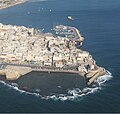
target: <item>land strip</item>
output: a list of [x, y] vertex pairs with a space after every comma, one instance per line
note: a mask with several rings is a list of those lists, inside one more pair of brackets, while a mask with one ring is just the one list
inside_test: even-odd
[[27, 1], [28, 0], [0, 0], [0, 10], [3, 9], [14, 6], [20, 4], [21, 4]]

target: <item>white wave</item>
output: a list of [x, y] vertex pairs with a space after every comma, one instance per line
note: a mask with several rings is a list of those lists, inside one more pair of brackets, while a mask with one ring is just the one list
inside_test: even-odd
[[8, 84], [3, 81], [0, 81], [2, 84], [16, 91], [18, 91], [22, 94], [33, 95], [41, 98], [42, 99], [47, 100], [51, 99], [56, 100], [66, 101], [67, 100], [74, 100], [87, 95], [94, 93], [101, 89], [102, 89], [102, 87], [105, 83], [107, 81], [111, 79], [112, 77], [112, 75], [109, 71], [107, 74], [99, 77], [96, 81], [97, 84], [93, 84], [93, 86], [91, 87], [87, 87], [82, 90], [78, 89], [80, 88], [75, 88], [72, 90], [67, 90], [69, 91], [65, 94], [58, 94], [47, 96], [43, 96], [38, 93], [33, 93], [29, 92], [19, 89], [17, 84], [16, 83]]
[[0, 80], [0, 84], [1, 83], [5, 86], [9, 87], [9, 88], [19, 92], [22, 94], [23, 93], [32, 95], [39, 96], [39, 94], [38, 93], [34, 93], [28, 92], [24, 90], [19, 89], [17, 84], [13, 83], [9, 84], [5, 82]]
[[108, 70], [107, 73], [108, 74], [106, 74], [102, 76], [101, 76], [96, 80], [99, 84], [100, 85], [104, 84], [105, 82], [110, 80], [113, 76], [112, 75]]
[[12, 86], [18, 87], [18, 84], [16, 83], [11, 83]]
[[65, 101], [68, 100], [76, 100], [74, 99], [78, 98], [91, 94], [96, 92], [101, 89], [102, 89], [102, 87], [105, 83], [107, 81], [111, 79], [112, 78], [112, 74], [108, 71], [106, 75], [100, 76], [96, 81], [97, 85], [94, 84], [92, 87], [87, 87], [82, 90], [81, 90], [78, 88], [76, 88], [72, 90], [68, 90], [68, 94], [64, 95], [63, 94], [48, 96], [42, 98], [47, 100], [50, 99]]

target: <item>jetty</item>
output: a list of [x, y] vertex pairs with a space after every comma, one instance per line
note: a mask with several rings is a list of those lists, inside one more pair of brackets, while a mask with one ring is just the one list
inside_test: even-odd
[[84, 39], [83, 35], [81, 33], [78, 29], [74, 27], [61, 25], [58, 25], [54, 27], [53, 30], [55, 31], [56, 35], [58, 35], [62, 37], [65, 37], [70, 38], [68, 39], [76, 42], [79, 44], [81, 45], [79, 46], [82, 46]]

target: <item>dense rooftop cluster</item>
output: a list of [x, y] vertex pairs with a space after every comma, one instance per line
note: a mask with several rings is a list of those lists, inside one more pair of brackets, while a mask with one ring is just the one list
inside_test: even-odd
[[35, 29], [31, 28], [27, 28], [23, 26], [19, 27], [20, 26], [16, 26], [6, 25], [0, 24], [0, 60], [3, 62], [9, 63], [22, 64], [29, 63], [38, 64], [42, 66], [49, 66], [63, 68], [61, 67], [78, 65], [80, 66], [80, 70], [85, 69], [84, 67], [89, 64], [89, 66], [93, 69], [94, 69], [94, 65], [92, 64], [96, 61], [93, 60], [91, 55], [87, 52], [77, 48], [76, 46], [76, 42], [64, 37], [60, 37], [60, 36], [55, 37], [53, 34], [49, 33], [44, 34]]

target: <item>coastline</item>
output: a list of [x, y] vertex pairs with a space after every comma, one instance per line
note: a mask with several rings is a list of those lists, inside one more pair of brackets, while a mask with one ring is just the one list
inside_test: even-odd
[[[33, 28], [28, 28], [21, 26], [3, 25], [2, 23], [0, 26], [1, 35], [0, 33], [1, 45], [1, 52], [0, 57], [1, 65], [5, 65], [5, 67], [0, 69], [0, 74], [6, 76], [7, 81], [8, 80], [16, 80], [22, 76], [23, 76], [33, 71], [42, 72], [49, 72], [47, 73], [54, 72], [59, 72], [74, 73], [78, 74], [83, 77], [87, 80], [88, 85], [91, 85], [98, 77], [103, 75], [106, 74], [106, 70], [103, 68], [98, 66], [90, 53], [81, 49], [77, 49], [77, 43], [80, 43], [82, 47], [82, 45], [84, 38], [81, 34], [77, 28], [62, 25], [60, 26], [55, 27], [59, 30], [63, 29], [63, 33], [67, 28], [68, 32], [70, 29], [74, 35], [73, 37], [68, 37], [68, 38], [60, 36], [59, 37], [52, 35], [54, 34], [48, 33], [42, 34], [37, 30]], [[13, 47], [12, 46], [14, 45], [13, 44], [17, 46]], [[5, 45], [7, 46], [5, 49]], [[18, 48], [14, 48], [16, 47], [20, 47]], [[78, 40], [73, 40], [76, 39]], [[4, 41], [4, 46], [3, 44]]]
[[16, 6], [17, 5], [25, 3], [27, 0], [21, 0], [17, 1], [5, 6], [1, 6], [0, 9], [0, 10], [9, 8], [10, 7]]
[[[78, 74], [71, 73], [51, 72], [33, 71], [23, 76], [16, 80], [11, 81], [7, 80], [5, 76], [0, 75], [1, 107], [1, 112], [8, 113], [20, 113], [21, 111], [24, 113], [45, 113], [49, 112], [54, 113], [90, 113], [88, 112], [94, 113], [96, 112], [101, 113], [120, 112], [120, 100], [120, 92], [119, 88], [120, 84], [120, 76], [119, 78], [120, 70], [120, 59], [120, 44], [119, 24], [120, 22], [119, 17], [120, 17], [119, 13], [120, 9], [119, 5], [120, 1], [105, 1], [104, 3], [101, 1], [80, 1], [68, 0], [70, 1], [49, 0], [45, 2], [43, 1], [30, 0], [22, 4], [17, 5], [6, 9], [0, 10], [0, 17], [1, 23], [5, 24], [23, 26], [30, 27], [43, 30], [44, 33], [49, 32], [55, 33], [52, 29], [54, 21], [59, 23], [57, 24], [63, 24], [67, 26], [71, 26], [78, 28], [81, 32], [85, 38], [82, 49], [89, 52], [93, 57], [96, 61], [97, 65], [105, 68], [109, 73], [97, 78], [94, 83], [88, 86], [86, 82], [86, 79]], [[70, 14], [74, 19], [73, 21], [66, 19]], [[113, 17], [112, 19], [109, 17]]]
[[[65, 31], [68, 30], [67, 32], [74, 36], [70, 37], [64, 37], [57, 35], [60, 37], [54, 37], [54, 35], [50, 33], [43, 34], [41, 35], [36, 29], [32, 28], [28, 28], [21, 26], [16, 26], [2, 25], [1, 23], [1, 30], [0, 28], [1, 34], [1, 40], [4, 40], [7, 46], [9, 45], [10, 49], [12, 45], [11, 46], [12, 41], [18, 42], [19, 38], [23, 35], [23, 39], [21, 39], [21, 43], [25, 45], [21, 46], [22, 50], [16, 51], [11, 50], [9, 55], [8, 53], [8, 49], [1, 48], [2, 54], [1, 52], [0, 59], [4, 61], [5, 59], [6, 66], [5, 68], [0, 70], [0, 75], [5, 75], [7, 80], [16, 80], [22, 76], [23, 76], [33, 71], [42, 72], [48, 72], [48, 73], [52, 72], [56, 72], [73, 73], [78, 74], [83, 77], [87, 80], [88, 85], [91, 85], [98, 77], [103, 75], [107, 73], [105, 69], [101, 67], [97, 66], [96, 62], [92, 57], [89, 52], [85, 51], [81, 49], [77, 49], [77, 42], [82, 47], [83, 42], [84, 38], [81, 33], [77, 28], [63, 25], [56, 26], [56, 30], [57, 32], [62, 30], [62, 34], [63, 33], [65, 32], [64, 36], [66, 33]], [[0, 9], [4, 9], [10, 7], [26, 2], [28, 0], [19, 0], [5, 7], [0, 8]], [[42, 67], [36, 66], [31, 67], [29, 61], [33, 61], [37, 63], [42, 64]], [[28, 61], [28, 67], [23, 64], [19, 65], [19, 62], [25, 62]], [[20, 33], [19, 29], [26, 31], [22, 35], [22, 31]], [[30, 46], [32, 46], [32, 48], [25, 47], [27, 43]], [[5, 33], [9, 35], [8, 39], [5, 38], [7, 37], [3, 34]], [[23, 40], [28, 38], [30, 39], [23, 42]], [[34, 49], [35, 47], [38, 51], [32, 50], [29, 49]], [[42, 42], [40, 46], [39, 41], [43, 41]], [[58, 52], [54, 52], [57, 48]], [[9, 64], [9, 62], [13, 62], [13, 64]], [[15, 34], [14, 36], [13, 32], [14, 30]], [[32, 40], [34, 37], [35, 41]], [[23, 50], [25, 53], [21, 52]], [[15, 51], [17, 52], [17, 56], [15, 52]], [[73, 52], [75, 53], [73, 55], [72, 51]], [[46, 66], [50, 66], [51, 67], [46, 67]], [[72, 31], [71, 33], [68, 31]], [[43, 51], [44, 49], [44, 53], [43, 55]], [[16, 62], [15, 66], [14, 62]], [[20, 45], [20, 43], [17, 44]], [[39, 55], [38, 53], [40, 51]], [[34, 53], [34, 55], [31, 54]], [[53, 44], [55, 43], [56, 45]], [[58, 45], [61, 44], [63, 45]], [[42, 50], [39, 49], [41, 48]], [[44, 60], [43, 58], [44, 55]]]

